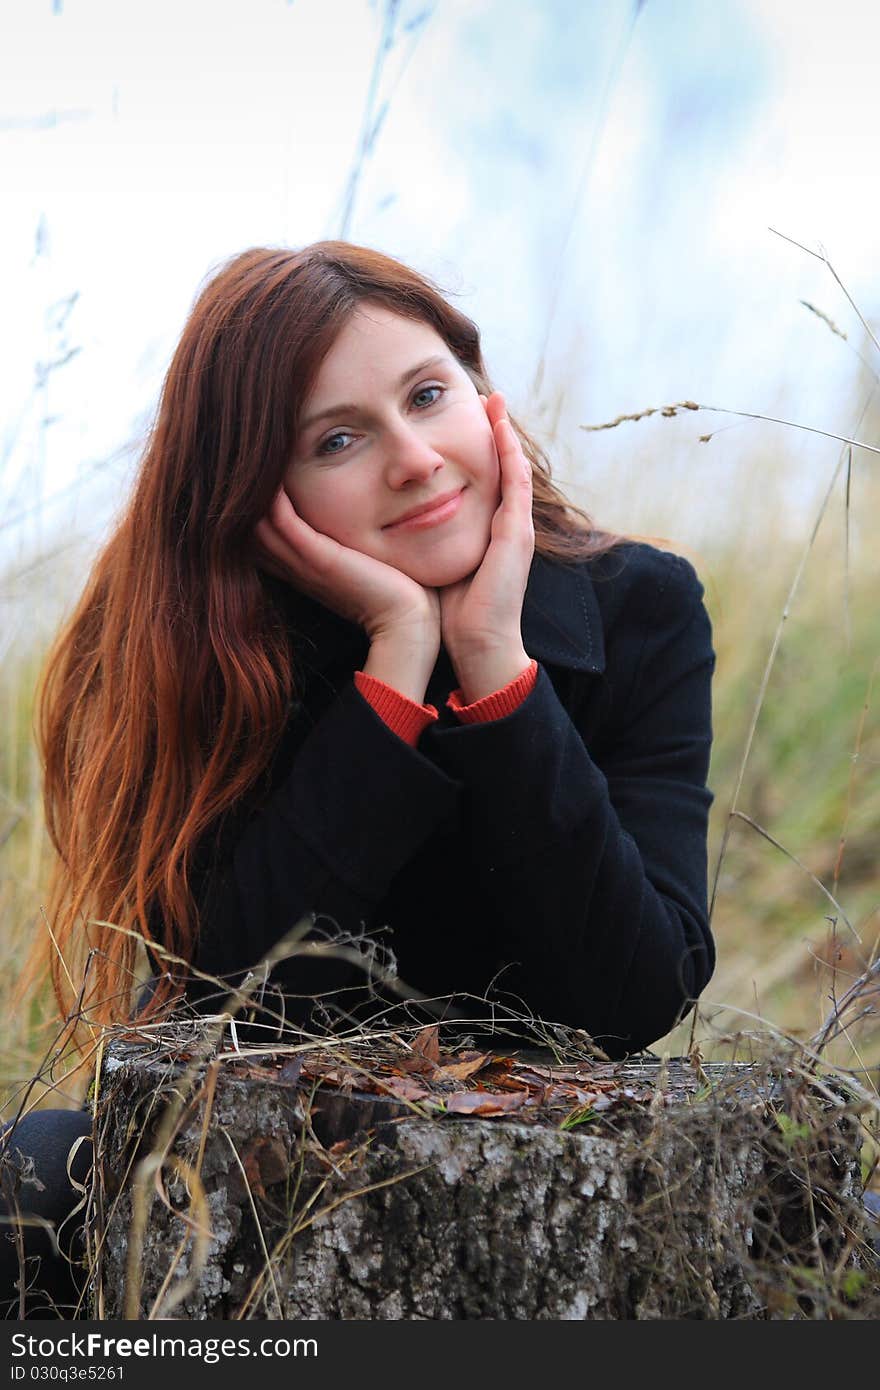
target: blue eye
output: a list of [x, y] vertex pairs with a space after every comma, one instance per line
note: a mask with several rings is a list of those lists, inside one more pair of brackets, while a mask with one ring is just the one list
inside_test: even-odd
[[[437, 392], [442, 394], [444, 388], [440, 386], [434, 386], [420, 387], [413, 397], [413, 402], [414, 404], [418, 397], [430, 392]], [[429, 405], [436, 403], [436, 398], [426, 403]]]
[[338, 454], [344, 451], [343, 449], [332, 449], [328, 447], [334, 440], [351, 437], [345, 432], [337, 432], [326, 439], [319, 445], [316, 452], [319, 454], [328, 455]]

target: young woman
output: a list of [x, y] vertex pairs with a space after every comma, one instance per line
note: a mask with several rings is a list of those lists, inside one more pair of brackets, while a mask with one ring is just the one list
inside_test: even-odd
[[[702, 587], [686, 559], [597, 529], [553, 484], [546, 460], [491, 386], [476, 327], [419, 274], [374, 250], [327, 241], [299, 251], [254, 249], [228, 263], [197, 299], [168, 373], [156, 424], [130, 502], [49, 659], [40, 701], [46, 816], [59, 862], [47, 912], [63, 962], [47, 936], [29, 965], [27, 987], [48, 967], [64, 1017], [78, 1006], [93, 1024], [153, 1014], [182, 990], [195, 1008], [212, 1010], [292, 932], [290, 952], [260, 980], [264, 1016], [312, 1026], [369, 1017], [403, 994], [434, 1018], [536, 1017], [587, 1031], [611, 1057], [637, 1051], [666, 1033], [694, 1002], [713, 970], [705, 891], [713, 653]], [[26, 1150], [39, 1170], [69, 1139], [43, 1111]], [[73, 1204], [64, 1180], [51, 1195], [55, 1221]], [[144, 991], [137, 942], [148, 951], [153, 981]]]

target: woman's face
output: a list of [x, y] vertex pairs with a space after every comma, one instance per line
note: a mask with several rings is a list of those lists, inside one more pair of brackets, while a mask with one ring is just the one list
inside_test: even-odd
[[[491, 427], [474, 384], [440, 335], [424, 321], [409, 319], [373, 302], [361, 304], [347, 322], [324, 360], [302, 413], [302, 423], [284, 485], [297, 511], [309, 525], [343, 544], [389, 564], [425, 586], [439, 589], [477, 570], [489, 545], [492, 519], [500, 503], [500, 469]], [[453, 514], [430, 525], [396, 525], [405, 514], [445, 495], [462, 493]]]

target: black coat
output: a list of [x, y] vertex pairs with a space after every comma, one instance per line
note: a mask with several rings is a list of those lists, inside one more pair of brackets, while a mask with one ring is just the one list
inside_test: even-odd
[[[277, 592], [290, 626], [301, 687], [283, 738], [264, 783], [202, 850], [192, 879], [202, 922], [196, 965], [200, 970], [237, 979], [305, 916], [320, 937], [366, 933], [392, 951], [401, 980], [425, 994], [500, 998], [520, 1012], [587, 1030], [614, 1057], [637, 1050], [667, 1033], [702, 989], [713, 971], [714, 950], [707, 922], [707, 821], [713, 794], [706, 787], [711, 741], [711, 681], [715, 660], [702, 587], [689, 561], [646, 545], [629, 542], [596, 559], [568, 566], [534, 555], [523, 610], [524, 650], [539, 662], [536, 687], [511, 715], [485, 724], [462, 725], [444, 703], [459, 682], [442, 648], [425, 697], [441, 714], [412, 748], [388, 728], [353, 684], [369, 652], [364, 631], [279, 583]], [[364, 979], [349, 964], [298, 957], [276, 966], [273, 975], [288, 996], [308, 995]], [[488, 1004], [458, 1001], [444, 1016], [488, 1015]], [[362, 996], [354, 990], [337, 1001], [360, 1016]], [[289, 999], [286, 1016], [303, 1021], [307, 1003]], [[205, 1009], [202, 986], [193, 984], [189, 996]]]

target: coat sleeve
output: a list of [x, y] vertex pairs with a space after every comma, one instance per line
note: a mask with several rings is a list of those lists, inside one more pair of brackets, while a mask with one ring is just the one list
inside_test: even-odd
[[634, 582], [625, 611], [627, 659], [618, 660], [610, 725], [595, 760], [542, 665], [532, 694], [509, 716], [490, 724], [427, 732], [423, 746], [450, 777], [467, 784], [466, 808], [482, 885], [504, 930], [499, 942], [504, 990], [520, 995], [537, 1015], [587, 1030], [613, 1057], [636, 1051], [665, 1034], [688, 1009], [712, 973], [715, 958], [707, 914], [707, 828], [712, 796], [706, 785], [711, 745], [711, 679], [715, 663], [710, 622], [702, 601], [703, 590], [691, 565], [680, 557], [662, 554]]
[[[455, 815], [461, 790], [457, 782], [394, 734], [349, 679], [302, 743], [288, 776], [244, 827], [231, 824], [202, 851], [190, 879], [201, 928], [193, 964], [197, 970], [235, 983], [305, 918], [326, 919], [327, 935], [358, 934], [373, 914], [393, 878], [446, 818]], [[304, 993], [316, 993], [339, 984], [339, 963], [300, 962]], [[195, 979], [188, 983], [187, 996], [193, 1003], [217, 997], [217, 989]]]

